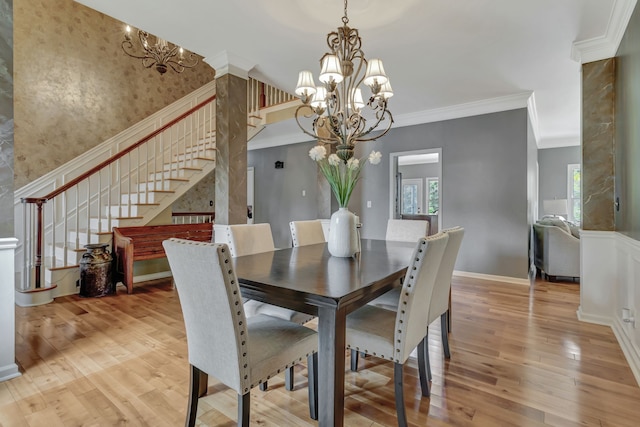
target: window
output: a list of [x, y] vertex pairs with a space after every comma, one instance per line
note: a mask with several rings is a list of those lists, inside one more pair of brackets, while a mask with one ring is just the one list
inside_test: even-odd
[[439, 178], [435, 177], [436, 178], [427, 178], [427, 198], [428, 204], [427, 209], [427, 213], [431, 215], [436, 215], [439, 211]]
[[421, 214], [422, 200], [423, 183], [422, 179], [402, 179], [402, 214]]
[[581, 220], [581, 171], [580, 164], [568, 164], [568, 197], [569, 207], [568, 220], [580, 224]]

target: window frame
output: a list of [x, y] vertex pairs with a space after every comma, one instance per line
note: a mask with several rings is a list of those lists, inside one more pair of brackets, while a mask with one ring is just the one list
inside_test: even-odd
[[[440, 178], [436, 176], [437, 177], [429, 177], [425, 178], [426, 185], [425, 194], [425, 213], [429, 215], [435, 215], [439, 214], [440, 210]], [[430, 183], [435, 181], [437, 184], [438, 198], [438, 206], [437, 213], [430, 213], [431, 202], [430, 195]]]
[[[403, 178], [401, 181], [401, 191], [402, 189], [401, 198], [401, 215], [411, 215], [422, 214], [423, 200], [422, 201], [423, 193], [424, 183], [422, 178]], [[416, 199], [417, 208], [418, 212], [414, 213], [406, 213], [404, 209], [404, 185], [417, 185], [416, 193], [417, 201]]]
[[[581, 178], [581, 164], [577, 163], [573, 164], [567, 164], [567, 196], [569, 208], [568, 210], [567, 219], [569, 221], [580, 225], [581, 219], [581, 212], [580, 212], [580, 218], [576, 218], [574, 214], [575, 212], [575, 204], [576, 200], [579, 205], [581, 204], [582, 183]], [[580, 193], [576, 196], [574, 192], [574, 173], [576, 170], [580, 172]], [[580, 211], [581, 211], [581, 206], [580, 207]]]

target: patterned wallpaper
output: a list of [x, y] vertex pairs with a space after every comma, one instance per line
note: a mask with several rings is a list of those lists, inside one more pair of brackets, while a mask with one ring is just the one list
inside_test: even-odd
[[172, 212], [211, 212], [215, 210], [213, 205], [209, 205], [211, 201], [215, 204], [215, 170], [204, 177], [177, 200], [172, 204]]
[[153, 69], [145, 69], [138, 60], [125, 55], [121, 48], [124, 24], [112, 18], [70, 0], [14, 0], [15, 76], [15, 187], [19, 188], [70, 160], [128, 127], [214, 79], [214, 70], [203, 62], [179, 75], [170, 70], [163, 76]]
[[14, 155], [13, 130], [13, 34], [12, 7], [12, 0], [0, 0], [0, 238], [14, 237], [13, 190], [13, 159]]

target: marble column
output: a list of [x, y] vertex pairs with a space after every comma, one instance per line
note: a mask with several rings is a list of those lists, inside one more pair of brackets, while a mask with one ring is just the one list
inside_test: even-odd
[[220, 224], [245, 224], [247, 220], [247, 80], [229, 73], [216, 78], [216, 139], [217, 151], [215, 175], [215, 223]]
[[582, 167], [581, 171], [582, 191], [582, 217], [581, 226], [583, 230], [614, 231], [615, 227], [614, 210], [615, 147], [615, 57], [604, 60], [583, 64], [582, 73]]

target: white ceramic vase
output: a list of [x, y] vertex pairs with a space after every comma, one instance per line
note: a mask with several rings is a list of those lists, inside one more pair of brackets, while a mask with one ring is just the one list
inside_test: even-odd
[[358, 252], [360, 247], [358, 239], [356, 216], [346, 208], [338, 208], [340, 209], [332, 214], [330, 224], [328, 244], [328, 249], [331, 255], [337, 257], [351, 257]]

